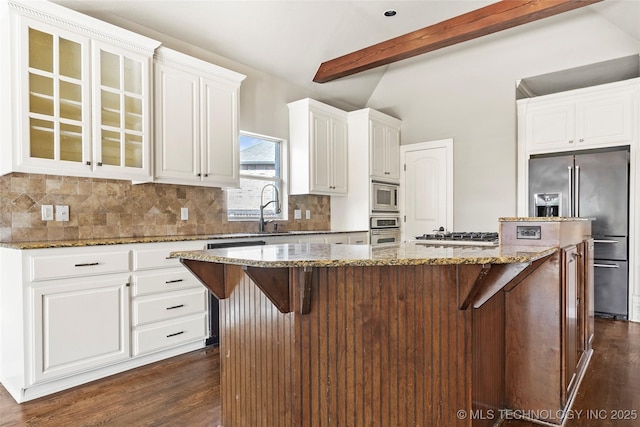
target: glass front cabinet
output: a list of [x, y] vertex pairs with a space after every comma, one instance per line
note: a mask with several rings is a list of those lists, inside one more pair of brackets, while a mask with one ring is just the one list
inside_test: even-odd
[[160, 43], [69, 10], [54, 4], [37, 3], [37, 11], [26, 2], [9, 1], [11, 49], [13, 69], [2, 71], [11, 74], [11, 95], [14, 100], [9, 108], [12, 119], [10, 124], [4, 123], [13, 130], [2, 134], [11, 138], [10, 152], [5, 149], [1, 154], [11, 156], [10, 166], [6, 158], [2, 162], [4, 174], [12, 171], [148, 181], [152, 179], [150, 130], [151, 126], [151, 94], [150, 67], [153, 51]]

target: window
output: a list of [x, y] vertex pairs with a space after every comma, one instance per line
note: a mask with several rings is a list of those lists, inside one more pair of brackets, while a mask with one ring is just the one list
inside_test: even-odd
[[[259, 218], [260, 212], [259, 208], [261, 204], [266, 204], [271, 201], [264, 209], [264, 218], [282, 219], [286, 213], [286, 196], [283, 186], [283, 149], [284, 141], [280, 139], [253, 134], [240, 132], [240, 188], [227, 190], [227, 209], [228, 219], [232, 220], [255, 219]], [[278, 213], [276, 199], [276, 191], [273, 186], [278, 189], [278, 198], [281, 209]]]

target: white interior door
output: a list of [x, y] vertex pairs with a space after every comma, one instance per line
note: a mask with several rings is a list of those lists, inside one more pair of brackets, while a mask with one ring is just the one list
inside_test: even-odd
[[453, 230], [453, 139], [448, 139], [401, 146], [401, 156], [403, 167], [401, 178], [400, 204], [403, 217], [402, 236], [402, 241], [409, 241], [422, 234], [429, 233], [442, 227], [449, 231]]

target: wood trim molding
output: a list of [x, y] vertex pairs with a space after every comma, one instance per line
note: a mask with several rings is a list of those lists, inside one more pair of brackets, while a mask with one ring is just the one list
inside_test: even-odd
[[371, 69], [456, 44], [572, 10], [596, 3], [603, 0], [503, 0], [424, 28], [408, 33], [322, 63], [318, 69], [313, 81], [317, 83], [323, 83]]

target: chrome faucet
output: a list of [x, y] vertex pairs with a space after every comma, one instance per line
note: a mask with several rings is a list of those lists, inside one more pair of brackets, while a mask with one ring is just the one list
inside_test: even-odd
[[[276, 213], [281, 213], [281, 207], [279, 197], [279, 190], [275, 185], [271, 184], [266, 184], [261, 191], [260, 209], [259, 228], [259, 232], [264, 232], [267, 221], [264, 220], [264, 208], [268, 206], [268, 205], [272, 203], [276, 203], [277, 207], [276, 209]], [[273, 187], [275, 191], [275, 198], [263, 205], [263, 196], [264, 190], [268, 187]]]

